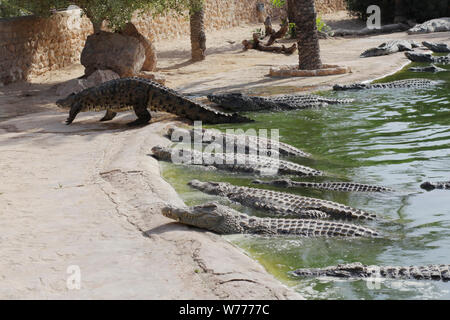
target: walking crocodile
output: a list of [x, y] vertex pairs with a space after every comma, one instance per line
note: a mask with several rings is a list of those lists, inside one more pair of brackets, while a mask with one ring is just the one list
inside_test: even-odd
[[96, 111], [107, 110], [106, 114], [100, 121], [108, 121], [113, 119], [118, 112], [134, 109], [138, 119], [127, 125], [139, 125], [148, 123], [151, 119], [151, 115], [147, 109], [154, 111], [163, 111], [176, 114], [191, 120], [200, 120], [207, 123], [240, 122], [250, 122], [251, 120], [237, 114], [229, 114], [217, 111], [207, 106], [201, 105], [158, 83], [147, 79], [137, 78], [123, 78], [109, 81], [102, 84], [96, 87], [88, 88], [78, 93], [73, 93], [64, 99], [58, 100], [57, 105], [62, 108], [70, 110], [69, 116], [66, 121], [67, 124], [71, 124], [79, 112], [90, 111]]
[[377, 47], [368, 49], [361, 54], [360, 57], [371, 57], [376, 56], [389, 55], [398, 52], [406, 51], [410, 51], [414, 48], [421, 46], [417, 42], [409, 40], [392, 40], [381, 44]]
[[450, 48], [448, 44], [442, 43], [435, 43], [424, 41], [423, 40], [422, 44], [429, 49], [434, 52], [439, 53], [450, 53]]
[[196, 180], [191, 180], [188, 185], [208, 194], [218, 195], [226, 197], [232, 201], [237, 202], [250, 207], [267, 211], [283, 216], [292, 216], [298, 218], [311, 218], [315, 219], [320, 218], [361, 219], [374, 220], [375, 214], [369, 213], [330, 201], [305, 197], [293, 194], [253, 188], [235, 186], [228, 183], [218, 182], [203, 182]]
[[349, 192], [389, 192], [394, 191], [390, 188], [365, 184], [344, 182], [329, 182], [319, 183], [307, 182], [293, 181], [289, 179], [278, 179], [280, 180], [266, 181], [258, 180], [254, 180], [253, 183], [258, 184], [262, 184], [271, 185], [279, 187], [289, 188], [294, 187], [309, 188], [323, 190], [327, 190]]
[[297, 164], [292, 162], [281, 160], [275, 158], [259, 156], [234, 153], [209, 153], [186, 149], [167, 148], [159, 146], [152, 147], [153, 156], [158, 160], [169, 161], [176, 163], [180, 163], [207, 166], [212, 166], [221, 169], [230, 170], [234, 172], [245, 172], [265, 175], [282, 174], [289, 174], [301, 176], [319, 176], [324, 174], [321, 171]]
[[395, 88], [426, 88], [434, 86], [438, 84], [439, 82], [431, 80], [425, 79], [408, 79], [406, 80], [400, 80], [391, 82], [383, 83], [376, 83], [370, 84], [362, 83], [358, 83], [347, 85], [334, 85], [332, 89], [336, 91], [349, 90], [372, 89], [382, 88], [386, 89]]
[[282, 235], [294, 235], [308, 237], [379, 237], [380, 235], [377, 231], [361, 226], [350, 224], [331, 221], [306, 219], [281, 219], [253, 217], [216, 203], [205, 204], [188, 208], [180, 208], [172, 206], [167, 206], [162, 209], [162, 214], [167, 217], [184, 224], [215, 232], [222, 235], [237, 234]]
[[425, 182], [420, 185], [421, 188], [426, 190], [429, 191], [436, 189], [439, 189], [450, 190], [450, 181], [445, 181], [441, 182]]
[[446, 281], [450, 280], [450, 265], [439, 265], [417, 266], [402, 267], [396, 266], [368, 266], [358, 262], [354, 263], [348, 264], [341, 264], [324, 268], [320, 268], [298, 269], [289, 273], [295, 276], [306, 277], [312, 277], [327, 276], [343, 278], [372, 278], [377, 277], [381, 278], [402, 279], [433, 280], [439, 280]]
[[410, 60], [414, 62], [428, 62], [436, 64], [446, 64], [450, 63], [450, 55], [444, 56], [434, 56], [431, 54], [427, 53], [409, 52], [405, 52], [406, 57]]
[[263, 152], [270, 151], [270, 155], [274, 155], [278, 152], [280, 155], [287, 156], [293, 156], [297, 157], [310, 158], [310, 154], [295, 147], [285, 143], [258, 136], [224, 133], [217, 130], [190, 130], [178, 128], [168, 128], [168, 135], [173, 142], [182, 142], [179, 138], [187, 139], [188, 137], [192, 140], [197, 141], [202, 141], [202, 143], [218, 143], [222, 145], [226, 151], [230, 143], [233, 147], [228, 149], [235, 152], [250, 154], [258, 154], [262, 151]]
[[449, 71], [449, 70], [435, 66], [434, 64], [429, 65], [431, 66], [419, 67], [413, 67], [409, 68], [409, 71], [418, 72], [433, 72], [431, 73], [444, 72]]
[[241, 93], [225, 93], [221, 94], [213, 94], [206, 96], [209, 100], [221, 106], [226, 110], [233, 111], [250, 111], [273, 110], [281, 110], [300, 109], [326, 106], [332, 104], [345, 104], [353, 102], [353, 99], [338, 99], [328, 98], [317, 95], [310, 94], [308, 95], [286, 95], [275, 97], [270, 97], [248, 96]]

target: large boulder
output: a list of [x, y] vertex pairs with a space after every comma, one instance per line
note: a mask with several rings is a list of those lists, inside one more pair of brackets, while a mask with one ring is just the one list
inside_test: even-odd
[[123, 30], [120, 33], [124, 35], [133, 37], [137, 39], [144, 46], [146, 59], [145, 60], [142, 69], [144, 71], [155, 71], [156, 69], [157, 59], [156, 50], [154, 46], [151, 41], [150, 41], [139, 32], [133, 23], [127, 23]]
[[427, 21], [421, 24], [417, 25], [407, 31], [410, 34], [422, 33], [443, 32], [450, 31], [450, 17], [443, 17], [445, 18], [440, 18]]
[[110, 70], [97, 70], [92, 73], [89, 77], [81, 79], [73, 79], [64, 83], [60, 85], [56, 88], [56, 95], [65, 97], [73, 93], [77, 93], [87, 88], [97, 86], [104, 82], [120, 78], [118, 74]]
[[87, 38], [85, 46], [81, 54], [81, 64], [86, 67], [85, 75], [88, 76], [96, 70], [100, 70], [109, 69], [115, 72], [121, 77], [129, 77], [138, 74], [141, 70], [144, 64], [146, 57], [145, 52], [145, 48], [137, 38], [122, 34], [102, 31], [92, 35]]

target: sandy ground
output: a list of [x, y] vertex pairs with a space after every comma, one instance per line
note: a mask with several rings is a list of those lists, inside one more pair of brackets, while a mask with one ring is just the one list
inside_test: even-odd
[[[130, 113], [121, 114], [110, 123], [98, 123], [102, 115], [95, 113], [84, 113], [70, 126], [64, 125], [66, 114], [59, 111], [54, 103], [57, 99], [55, 85], [82, 75], [83, 67], [76, 65], [46, 75], [27, 83], [14, 84], [0, 89], [0, 247], [0, 298], [45, 298], [68, 299], [94, 298], [157, 299], [301, 299], [299, 295], [280, 283], [241, 250], [214, 234], [172, 223], [160, 214], [160, 208], [166, 203], [183, 205], [178, 195], [161, 177], [158, 162], [148, 155], [152, 146], [170, 144], [162, 133], [177, 120], [165, 114], [156, 115], [149, 126], [130, 130], [123, 125], [135, 117]], [[167, 80], [167, 85], [191, 93], [243, 89], [250, 92], [266, 92], [269, 86], [279, 93], [325, 88], [337, 82], [351, 82], [372, 79], [394, 71], [407, 62], [402, 53], [386, 57], [359, 59], [361, 51], [389, 39], [449, 40], [450, 33], [444, 33], [412, 37], [402, 33], [357, 39], [331, 39], [321, 41], [323, 62], [351, 66], [353, 73], [347, 75], [315, 78], [281, 79], [266, 77], [271, 65], [295, 64], [297, 57], [250, 51], [242, 53], [240, 42], [259, 26], [253, 25], [208, 34], [208, 56], [205, 62], [189, 63], [189, 39], [156, 43], [159, 53], [159, 71]], [[73, 289], [70, 284], [77, 275], [80, 270], [81, 289]]]

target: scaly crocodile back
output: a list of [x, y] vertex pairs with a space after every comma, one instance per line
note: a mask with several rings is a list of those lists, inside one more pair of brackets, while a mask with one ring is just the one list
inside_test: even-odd
[[396, 266], [369, 266], [358, 263], [353, 263], [349, 264], [340, 264], [340, 265], [322, 268], [299, 269], [291, 272], [292, 275], [305, 277], [306, 276], [311, 277], [326, 276], [346, 278], [366, 278], [373, 277], [397, 279], [437, 280], [441, 280], [446, 281], [450, 280], [450, 265], [439, 265], [417, 266], [402, 267]]

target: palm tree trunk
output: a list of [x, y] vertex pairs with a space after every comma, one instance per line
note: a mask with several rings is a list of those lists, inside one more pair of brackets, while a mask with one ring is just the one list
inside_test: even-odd
[[204, 5], [203, 0], [190, 0], [190, 35], [191, 41], [192, 61], [200, 61], [205, 59], [206, 43], [206, 37], [204, 29]]
[[294, 19], [296, 26], [298, 42], [299, 64], [299, 69], [304, 70], [322, 69], [322, 63], [320, 57], [320, 49], [316, 21], [315, 0], [288, 0], [288, 7]]

